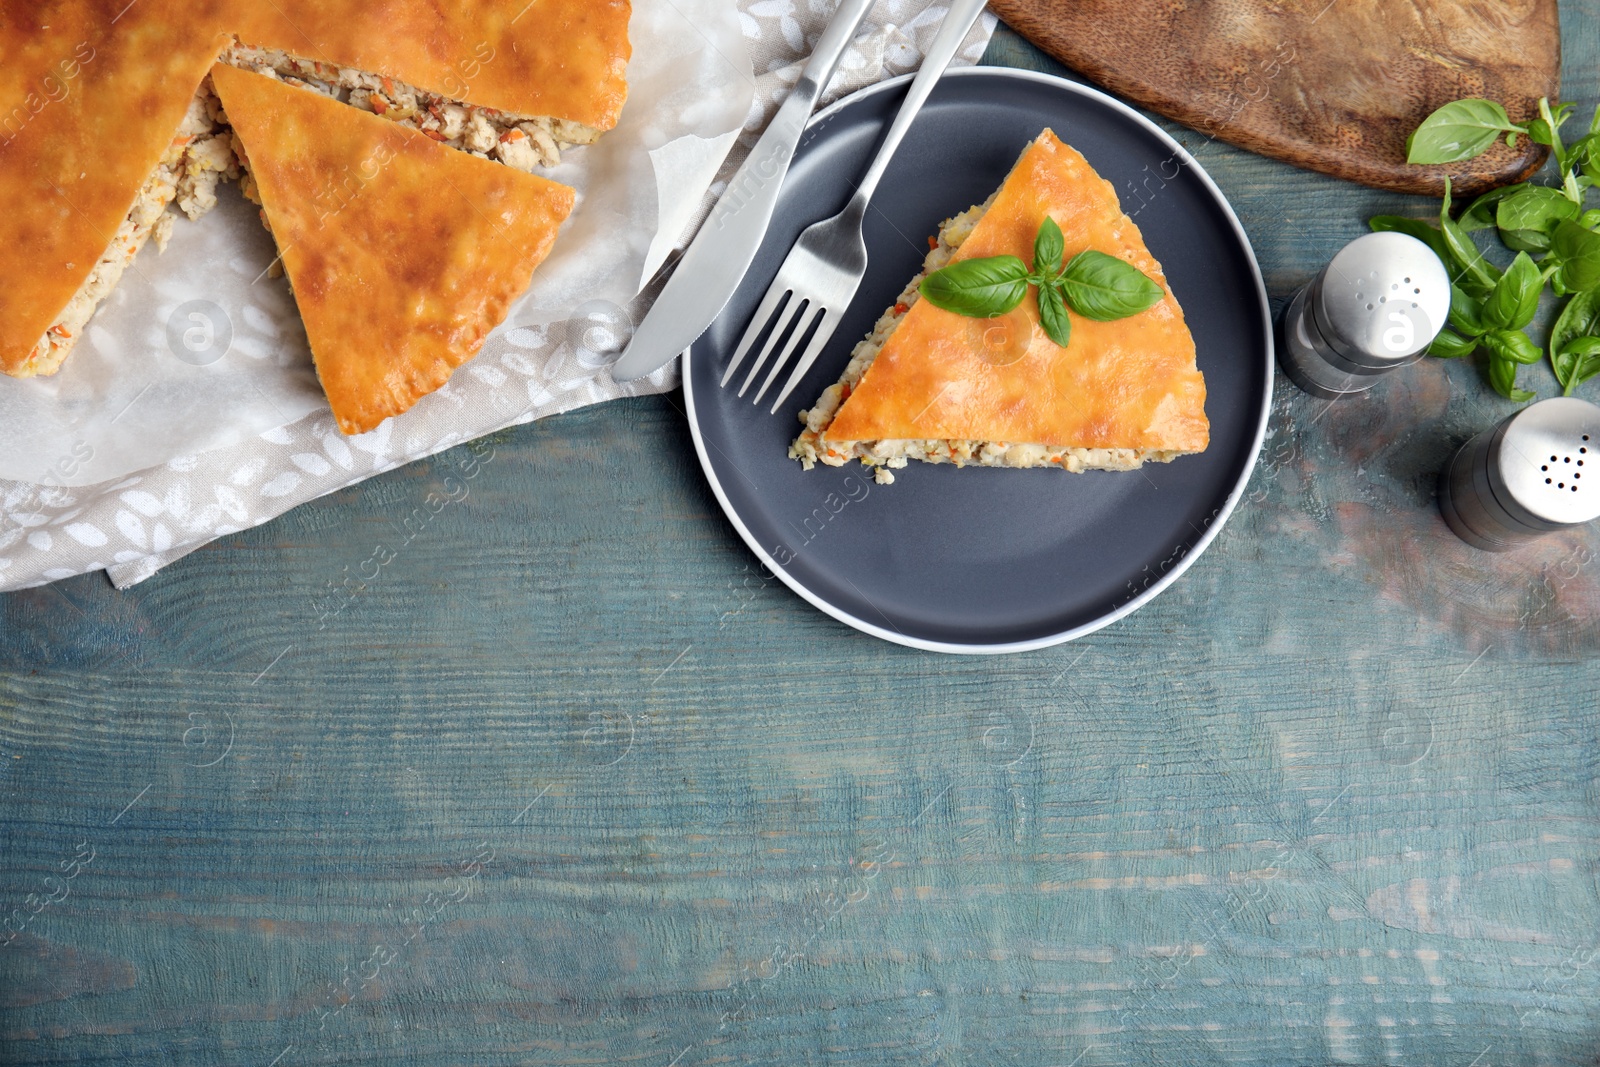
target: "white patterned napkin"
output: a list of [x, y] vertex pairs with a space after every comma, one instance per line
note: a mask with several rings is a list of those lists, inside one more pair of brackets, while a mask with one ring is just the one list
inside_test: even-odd
[[[217, 537], [262, 524], [298, 505], [500, 429], [613, 398], [668, 391], [678, 384], [676, 363], [645, 380], [618, 385], [605, 369], [618, 349], [619, 309], [583, 307], [548, 328], [514, 330], [491, 342], [442, 389], [412, 411], [360, 437], [342, 437], [325, 409], [227, 448], [179, 457], [106, 483], [81, 486], [0, 480], [0, 591], [19, 589], [104, 569], [119, 588], [129, 587]], [[835, 6], [834, 0], [735, 0], [754, 75], [754, 100], [746, 125], [701, 206], [700, 219], [788, 91]], [[827, 102], [867, 85], [915, 69], [947, 11], [945, 3], [927, 0], [879, 0], [824, 97]], [[58, 482], [71, 482], [92, 460], [75, 441], [62, 441]], [[957, 64], [976, 63], [994, 29], [994, 17], [985, 14], [958, 56]], [[649, 307], [643, 296], [625, 311], [634, 322]], [[724, 56], [737, 68], [745, 56]]]

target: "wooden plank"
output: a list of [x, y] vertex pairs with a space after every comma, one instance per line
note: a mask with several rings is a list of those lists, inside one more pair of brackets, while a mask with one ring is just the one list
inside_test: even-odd
[[[1600, 723], [1593, 652], [1600, 643], [1600, 536], [1590, 530], [1500, 558], [1455, 543], [1432, 511], [1430, 479], [1455, 443], [1509, 411], [1466, 367], [1433, 360], [1361, 400], [1328, 407], [1280, 384], [1269, 446], [1246, 503], [1206, 556], [1156, 604], [1088, 640], [1033, 655], [966, 659], [917, 653], [866, 639], [818, 614], [758, 571], [703, 486], [675, 397], [618, 402], [498, 435], [480, 457], [458, 448], [220, 542], [125, 594], [92, 577], [0, 598], [0, 906], [24, 927], [0, 953], [0, 1044], [5, 1062], [552, 1064], [878, 1063], [1029, 1064], [1593, 1063], [1599, 1020]], [[1426, 210], [1426, 202], [1344, 185], [1180, 132], [1239, 208], [1280, 303], [1376, 210]], [[1594, 13], [1569, 4], [1567, 92], [1590, 107], [1600, 95]], [[404, 519], [450, 476], [467, 497], [408, 529]], [[990, 55], [1022, 66], [1049, 63], [1003, 35]]]

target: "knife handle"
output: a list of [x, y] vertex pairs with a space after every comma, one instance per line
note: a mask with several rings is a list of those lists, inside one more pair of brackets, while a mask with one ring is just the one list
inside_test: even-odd
[[834, 15], [821, 36], [790, 98], [801, 96], [808, 97], [807, 114], [811, 111], [826, 88], [861, 23], [876, 0], [841, 0]]
[[[790, 92], [752, 150], [730, 180], [726, 192], [709, 215], [703, 232], [716, 233], [729, 226], [733, 218], [754, 202], [769, 199], [763, 193], [772, 182], [781, 185], [806, 126], [823, 91], [875, 0], [841, 0], [794, 89]], [[764, 203], [765, 217], [770, 217], [771, 203]]]

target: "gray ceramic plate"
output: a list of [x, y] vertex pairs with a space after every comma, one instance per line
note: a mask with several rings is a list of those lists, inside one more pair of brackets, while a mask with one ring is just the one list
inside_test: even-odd
[[[776, 416], [716, 384], [749, 317], [802, 228], [841, 209], [902, 100], [908, 77], [876, 85], [815, 116], [787, 180], [768, 238], [727, 310], [694, 345], [683, 369], [692, 432], [707, 476], [735, 528], [766, 565], [803, 598], [845, 623], [892, 642], [945, 652], [1007, 652], [1043, 647], [1090, 633], [1136, 610], [1171, 585], [1215, 537], [1244, 489], [1261, 444], [1271, 395], [1273, 364], [1271, 321], [1265, 289], [1246, 235], [1219, 190], [1189, 154], [1150, 121], [1102, 93], [1048, 75], [994, 68], [954, 70], [939, 84], [886, 174], [866, 220], [869, 272], [833, 340]], [[799, 426], [796, 415], [841, 373], [852, 349], [917, 270], [940, 221], [983, 200], [1000, 184], [1024, 146], [1048, 125], [1116, 186], [1186, 312], [1207, 384], [1211, 443], [1206, 453], [1128, 473], [966, 468], [912, 463], [883, 487], [860, 465], [805, 471], [785, 453]]]

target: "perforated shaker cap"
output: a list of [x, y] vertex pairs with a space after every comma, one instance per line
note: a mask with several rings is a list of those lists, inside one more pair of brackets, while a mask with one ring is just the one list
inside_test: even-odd
[[1533, 404], [1507, 422], [1497, 454], [1491, 461], [1491, 470], [1512, 501], [1536, 520], [1555, 526], [1579, 525], [1600, 518], [1600, 407], [1578, 398], [1558, 397]]
[[1427, 347], [1446, 324], [1451, 300], [1449, 276], [1436, 254], [1425, 243], [1401, 233], [1375, 232], [1353, 240], [1333, 258], [1323, 274], [1318, 311], [1326, 341], [1342, 356], [1361, 366], [1380, 367], [1407, 361]]

